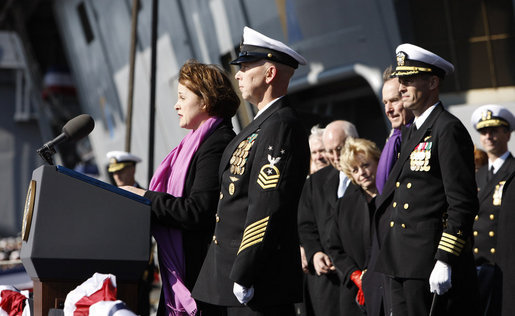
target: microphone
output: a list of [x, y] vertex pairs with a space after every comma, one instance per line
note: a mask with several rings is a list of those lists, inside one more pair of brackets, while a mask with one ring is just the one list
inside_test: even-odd
[[62, 133], [52, 140], [45, 143], [42, 147], [37, 150], [37, 152], [45, 161], [51, 165], [53, 165], [53, 160], [52, 156], [56, 153], [54, 146], [61, 143], [65, 141], [71, 141], [78, 140], [88, 135], [94, 128], [95, 123], [91, 116], [87, 114], [81, 114], [70, 120], [64, 125], [62, 129]]

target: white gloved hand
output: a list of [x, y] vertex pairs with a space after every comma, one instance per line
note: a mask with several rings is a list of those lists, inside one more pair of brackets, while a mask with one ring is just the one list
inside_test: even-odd
[[448, 291], [452, 287], [451, 278], [451, 273], [452, 271], [451, 266], [444, 262], [438, 260], [435, 265], [432, 271], [429, 279], [430, 287], [430, 291], [433, 293], [437, 293], [438, 295], [442, 295]]
[[252, 285], [249, 289], [235, 282], [233, 286], [233, 292], [236, 297], [241, 304], [245, 304], [247, 303], [253, 298], [254, 294], [254, 289]]

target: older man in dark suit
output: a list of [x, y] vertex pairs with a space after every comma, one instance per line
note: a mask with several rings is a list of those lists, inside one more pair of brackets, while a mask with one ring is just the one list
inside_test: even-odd
[[322, 138], [327, 152], [327, 160], [331, 162], [331, 166], [326, 167], [311, 175], [305, 182], [298, 208], [298, 230], [301, 244], [305, 251], [309, 272], [306, 277], [307, 289], [314, 315], [340, 315], [339, 305], [340, 281], [336, 274], [335, 269], [327, 253], [328, 244], [327, 233], [328, 228], [327, 224], [337, 198], [342, 197], [350, 181], [339, 169], [339, 156], [347, 137], [358, 137], [357, 131], [354, 125], [350, 122], [338, 120], [327, 125]]

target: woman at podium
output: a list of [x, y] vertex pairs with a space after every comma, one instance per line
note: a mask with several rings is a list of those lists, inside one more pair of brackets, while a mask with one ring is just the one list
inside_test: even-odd
[[143, 196], [151, 201], [152, 223], [152, 233], [157, 242], [159, 262], [163, 284], [158, 311], [158, 315], [185, 313], [192, 316], [197, 311], [207, 312], [208, 306], [197, 306], [190, 293], [194, 285], [206, 254], [212, 237], [219, 194], [218, 168], [224, 149], [235, 135], [230, 119], [236, 112], [240, 102], [227, 75], [218, 67], [191, 60], [184, 64], [180, 70], [178, 82], [178, 100], [174, 107], [177, 112], [180, 127], [191, 130], [184, 138], [164, 159], [153, 176], [148, 191], [132, 187], [123, 187], [124, 189]]

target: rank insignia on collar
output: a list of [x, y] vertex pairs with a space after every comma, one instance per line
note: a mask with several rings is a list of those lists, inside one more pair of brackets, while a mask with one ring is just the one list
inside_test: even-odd
[[269, 164], [265, 164], [260, 170], [257, 182], [263, 189], [268, 189], [276, 187], [279, 181], [280, 175], [280, 171], [275, 165], [280, 161], [281, 157], [273, 157], [270, 155], [268, 155]]

